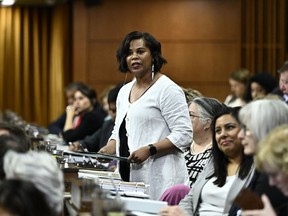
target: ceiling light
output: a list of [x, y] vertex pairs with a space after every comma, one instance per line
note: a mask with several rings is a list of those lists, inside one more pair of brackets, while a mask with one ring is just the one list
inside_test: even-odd
[[2, 6], [10, 6], [14, 4], [15, 2], [15, 0], [3, 0], [1, 3]]

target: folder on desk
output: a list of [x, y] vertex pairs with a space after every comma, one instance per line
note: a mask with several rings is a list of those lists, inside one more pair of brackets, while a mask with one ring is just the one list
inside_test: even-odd
[[115, 172], [104, 171], [90, 170], [80, 169], [78, 173], [78, 177], [81, 178], [90, 178], [97, 179], [98, 185], [99, 183], [100, 188], [113, 191], [117, 190], [120, 195], [125, 196], [130, 196], [144, 198], [149, 198], [148, 194], [147, 196], [148, 190], [148, 185], [142, 182], [126, 182], [122, 181], [120, 176], [119, 173]]

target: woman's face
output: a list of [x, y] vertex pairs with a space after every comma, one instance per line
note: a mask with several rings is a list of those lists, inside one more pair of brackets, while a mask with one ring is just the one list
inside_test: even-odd
[[223, 153], [229, 157], [233, 158], [234, 157], [238, 157], [242, 152], [243, 147], [242, 146], [239, 138], [237, 137], [240, 130], [240, 125], [237, 121], [233, 116], [229, 114], [225, 114], [217, 119], [215, 123], [215, 137], [218, 147]]
[[193, 128], [193, 138], [196, 139], [197, 139], [197, 134], [199, 137], [199, 131], [200, 133], [205, 130], [204, 129], [204, 128], [206, 125], [201, 118], [200, 113], [198, 107], [198, 105], [192, 102], [189, 106], [188, 109], [189, 109], [189, 113]]
[[271, 167], [267, 164], [264, 163], [263, 166], [264, 172], [268, 175], [269, 181], [269, 185], [271, 186], [275, 186], [286, 196], [288, 196], [288, 175], [286, 174], [282, 171], [277, 171]]
[[266, 91], [257, 83], [256, 82], [252, 82], [251, 85], [251, 96], [253, 100], [258, 98], [262, 98], [266, 95], [267, 95]]
[[253, 155], [255, 154], [257, 149], [258, 141], [250, 130], [245, 126], [247, 125], [242, 125], [241, 131], [239, 132], [238, 137], [241, 141], [242, 146], [243, 144], [244, 150], [244, 154], [249, 155]]
[[246, 86], [242, 83], [233, 79], [230, 78], [229, 81], [230, 86], [232, 94], [238, 98], [242, 98], [244, 95], [246, 90]]
[[83, 94], [79, 91], [76, 91], [74, 95], [74, 101], [73, 105], [75, 106], [75, 114], [82, 114], [80, 113], [91, 111], [93, 108], [92, 104], [88, 97]]
[[151, 70], [152, 60], [152, 56], [150, 51], [148, 47], [146, 47], [144, 42], [143, 39], [142, 39], [131, 40], [130, 45], [129, 52], [126, 58], [127, 65], [129, 69], [129, 71], [138, 77], [143, 77], [148, 71], [150, 74]]

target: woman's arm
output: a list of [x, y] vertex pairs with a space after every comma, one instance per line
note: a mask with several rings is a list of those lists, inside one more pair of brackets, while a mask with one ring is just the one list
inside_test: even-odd
[[99, 153], [112, 154], [116, 154], [116, 140], [112, 139], [110, 140], [109, 140], [107, 144], [98, 151]]
[[185, 213], [181, 208], [182, 207], [180, 207], [176, 205], [177, 206], [167, 206], [162, 208], [158, 214], [158, 215], [163, 216], [187, 216], [189, 215]]
[[[171, 141], [167, 139], [164, 139], [156, 143], [152, 144], [154, 146], [149, 146], [149, 145], [142, 147], [135, 151], [131, 153], [129, 157], [128, 156], [128, 160], [134, 163], [141, 163], [143, 162], [151, 156], [154, 155], [154, 151], [156, 155], [159, 154], [165, 154], [166, 152], [173, 151], [177, 150], [177, 148]], [[150, 149], [152, 148], [156, 149], [154, 150]], [[151, 153], [152, 151], [152, 155]]]
[[73, 120], [75, 113], [75, 107], [71, 105], [69, 106], [67, 106], [66, 109], [66, 117], [65, 124], [63, 130], [64, 132], [68, 130], [73, 129]]

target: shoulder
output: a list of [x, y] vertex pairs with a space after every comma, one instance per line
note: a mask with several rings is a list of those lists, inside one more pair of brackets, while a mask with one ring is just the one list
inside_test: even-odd
[[164, 86], [169, 86], [173, 85], [171, 86], [176, 86], [180, 88], [176, 83], [167, 76], [166, 75], [162, 75], [157, 81], [156, 83], [158, 83]]
[[133, 79], [133, 80], [123, 85], [119, 91], [117, 98], [121, 98], [125, 96], [123, 95], [127, 95], [129, 94], [132, 87], [135, 82], [135, 79]]
[[155, 88], [154, 89], [165, 94], [163, 95], [169, 95], [174, 94], [178, 92], [180, 94], [184, 95], [184, 93], [180, 86], [178, 85], [168, 77], [166, 75], [162, 75], [156, 82], [155, 84]]

